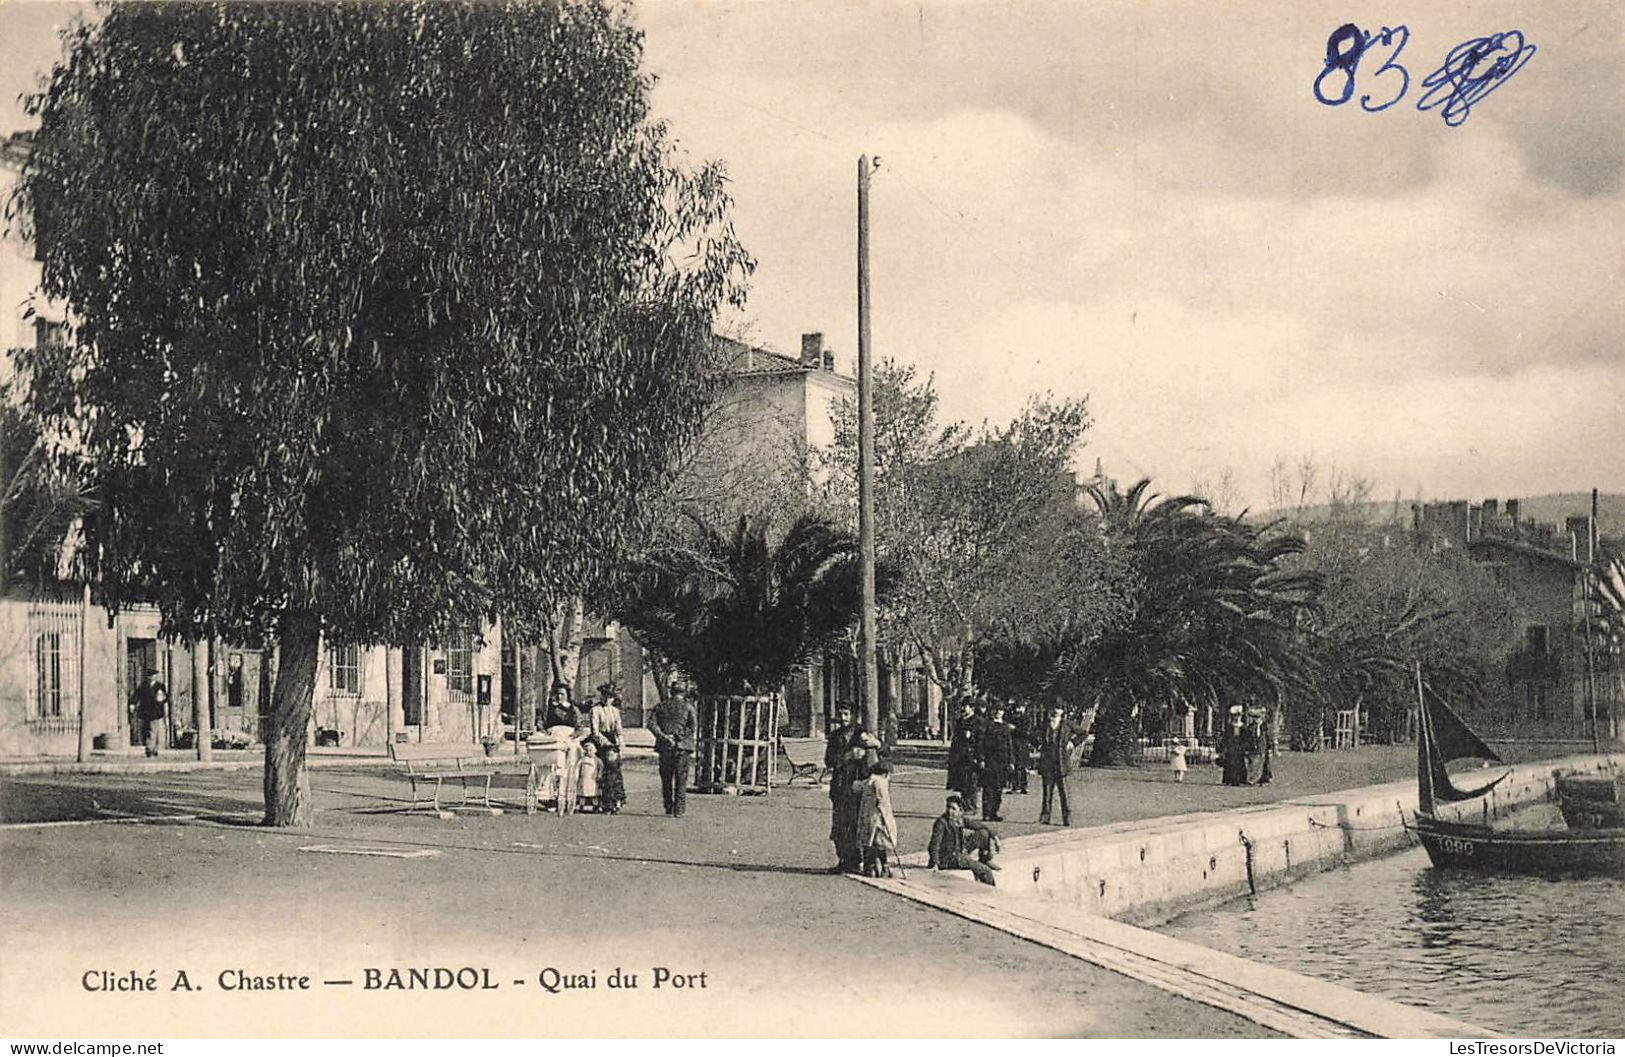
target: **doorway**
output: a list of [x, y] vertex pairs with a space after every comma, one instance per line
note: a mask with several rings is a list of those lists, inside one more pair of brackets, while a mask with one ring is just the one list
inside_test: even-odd
[[142, 724], [135, 701], [136, 690], [141, 686], [146, 671], [158, 669], [157, 641], [150, 638], [128, 638], [126, 642], [126, 685], [129, 691], [126, 703], [129, 739], [129, 744], [135, 747], [142, 744]]

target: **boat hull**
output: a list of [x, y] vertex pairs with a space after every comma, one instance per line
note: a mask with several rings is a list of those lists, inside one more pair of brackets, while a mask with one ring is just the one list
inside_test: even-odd
[[1479, 825], [1456, 823], [1420, 816], [1414, 827], [1434, 866], [1553, 876], [1579, 874], [1625, 876], [1625, 831], [1593, 830], [1543, 830], [1535, 831], [1495, 830]]
[[1612, 774], [1564, 775], [1556, 779], [1562, 815], [1569, 828], [1579, 830], [1612, 829], [1625, 828], [1625, 805], [1622, 801], [1619, 776]]

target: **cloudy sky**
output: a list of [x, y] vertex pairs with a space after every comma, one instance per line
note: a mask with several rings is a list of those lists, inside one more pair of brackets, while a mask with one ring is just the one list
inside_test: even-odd
[[[1263, 502], [1271, 461], [1306, 454], [1375, 479], [1377, 494], [1481, 497], [1625, 485], [1625, 284], [1625, 196], [1625, 42], [1617, 3], [1427, 5], [962, 1], [953, 3], [652, 4], [641, 9], [658, 105], [689, 150], [729, 161], [742, 234], [760, 261], [748, 317], [762, 341], [792, 351], [802, 330], [823, 330], [846, 356], [855, 353], [855, 158], [867, 151], [883, 159], [871, 193], [875, 349], [936, 373], [946, 409], [957, 418], [1007, 420], [1035, 390], [1089, 396], [1097, 423], [1090, 446], [1121, 479], [1148, 474], [1176, 489], [1230, 467], [1254, 504]], [[1460, 42], [1516, 28], [1538, 52], [1455, 128], [1416, 107], [1425, 80]], [[1404, 22], [1411, 34], [1398, 61], [1411, 75], [1407, 95], [1382, 113], [1361, 112], [1360, 95], [1379, 105], [1398, 91], [1402, 74], [1373, 75], [1393, 50], [1375, 45], [1359, 67], [1352, 103], [1325, 107], [1311, 94], [1330, 33], [1347, 20], [1373, 31]]]
[[[1007, 421], [1034, 392], [1089, 396], [1096, 421], [1084, 465], [1098, 454], [1117, 478], [1151, 476], [1171, 490], [1231, 469], [1246, 501], [1263, 506], [1270, 463], [1304, 456], [1373, 478], [1377, 495], [1480, 498], [1591, 488], [1625, 492], [1625, 19], [1617, 2], [1482, 3], [1396, 7], [1359, 3], [1148, 3], [1022, 0], [710, 2], [664, 0], [638, 5], [659, 111], [687, 152], [728, 161], [740, 234], [760, 262], [748, 311], [735, 324], [766, 345], [793, 353], [803, 331], [822, 330], [849, 367], [855, 352], [855, 165], [862, 152], [882, 158], [871, 196], [875, 351], [934, 372], [949, 416]], [[1456, 127], [1416, 107], [1428, 78], [1458, 43], [1514, 29], [1538, 50]], [[1377, 71], [1395, 50], [1374, 41], [1358, 67], [1353, 100], [1334, 108], [1313, 97], [1330, 33], [1350, 21], [1370, 31], [1405, 23], [1406, 94], [1382, 113], [1363, 112], [1399, 93], [1405, 73]], [[61, 6], [13, 3], [0, 9], [6, 103], [49, 58]]]

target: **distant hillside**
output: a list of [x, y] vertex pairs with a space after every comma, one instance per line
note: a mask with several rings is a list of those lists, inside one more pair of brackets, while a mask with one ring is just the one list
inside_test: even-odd
[[[1590, 492], [1576, 492], [1529, 496], [1511, 496], [1520, 500], [1520, 520], [1562, 525], [1566, 517], [1586, 515], [1590, 508]], [[1606, 537], [1625, 538], [1625, 493], [1600, 493], [1598, 499], [1599, 534]], [[1394, 516], [1394, 505], [1392, 500], [1365, 503], [1366, 520], [1375, 523], [1386, 522]], [[1326, 519], [1330, 507], [1320, 505], [1304, 508], [1303, 519], [1312, 522]], [[1285, 518], [1294, 512], [1289, 510], [1263, 512], [1254, 516], [1256, 520], [1265, 521]], [[1404, 523], [1409, 524], [1411, 499], [1400, 502], [1399, 516]], [[1459, 496], [1429, 499], [1424, 502], [1444, 502], [1450, 498], [1467, 499], [1475, 505], [1481, 504], [1484, 497], [1472, 498]], [[1497, 497], [1504, 512], [1507, 496]]]

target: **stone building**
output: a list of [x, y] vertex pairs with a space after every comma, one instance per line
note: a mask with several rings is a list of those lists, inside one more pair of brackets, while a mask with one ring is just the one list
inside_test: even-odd
[[[819, 333], [803, 334], [798, 358], [752, 344], [719, 336], [719, 351], [728, 368], [726, 383], [680, 476], [679, 498], [683, 505], [717, 524], [726, 524], [743, 514], [780, 517], [804, 497], [818, 472], [810, 453], [835, 441], [834, 415], [843, 400], [856, 400], [856, 380], [838, 369], [837, 358]], [[588, 618], [575, 685], [578, 700], [585, 700], [605, 681], [614, 681], [621, 689], [626, 722], [636, 726], [659, 699], [646, 655], [631, 634], [613, 624]], [[822, 734], [836, 700], [856, 701], [855, 668], [851, 658], [832, 653], [793, 677], [784, 690], [791, 734]]]
[[1418, 537], [1437, 547], [1459, 547], [1493, 572], [1510, 605], [1513, 621], [1503, 652], [1506, 687], [1502, 707], [1478, 720], [1497, 736], [1525, 739], [1590, 740], [1594, 715], [1600, 740], [1617, 738], [1625, 705], [1625, 689], [1618, 659], [1613, 656], [1599, 627], [1621, 618], [1606, 600], [1602, 582], [1612, 582], [1617, 592], [1625, 589], [1625, 545], [1603, 537], [1590, 514], [1571, 515], [1560, 524], [1535, 522], [1523, 516], [1520, 501], [1487, 499], [1482, 504], [1454, 501], [1422, 505], [1413, 509], [1413, 524]]

